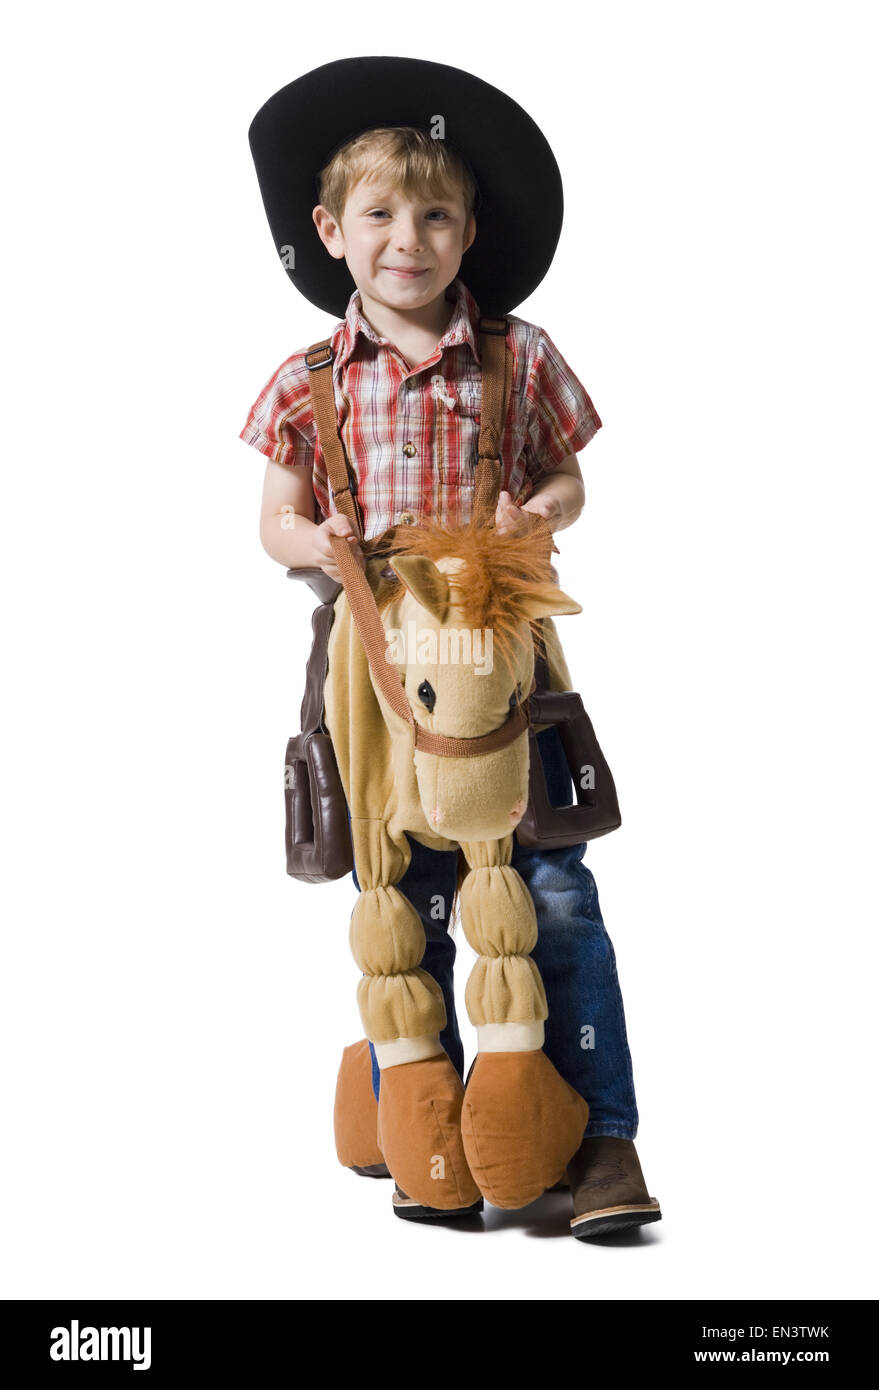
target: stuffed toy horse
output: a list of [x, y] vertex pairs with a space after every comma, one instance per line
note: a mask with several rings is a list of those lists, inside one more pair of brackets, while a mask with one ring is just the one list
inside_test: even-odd
[[[529, 760], [525, 702], [533, 686], [535, 634], [539, 633], [549, 655], [557, 641], [551, 615], [581, 613], [581, 607], [559, 589], [539, 531], [507, 536], [474, 521], [463, 527], [425, 526], [395, 539], [393, 556], [372, 555], [363, 574], [341, 537], [334, 545], [345, 586], [336, 599], [324, 692], [325, 714], [350, 812], [354, 862], [361, 890], [350, 920], [350, 945], [362, 976], [356, 993], [364, 1030], [375, 1051], [381, 1075], [377, 1108], [370, 1081], [371, 1060], [365, 1040], [345, 1050], [336, 1096], [336, 1149], [343, 1164], [358, 1167], [383, 1162], [410, 1200], [443, 1211], [461, 1210], [485, 1198], [499, 1208], [524, 1207], [559, 1180], [582, 1139], [588, 1116], [587, 1103], [563, 1080], [542, 1049], [547, 996], [531, 953], [538, 937], [534, 906], [526, 885], [511, 864], [512, 834], [527, 805]], [[426, 944], [421, 918], [398, 887], [412, 856], [406, 833], [431, 849], [461, 850], [458, 902], [465, 936], [477, 955], [466, 989], [466, 1007], [478, 1037], [478, 1055], [464, 1086], [438, 1039], [447, 1019], [441, 990], [420, 964]], [[355, 580], [370, 594], [351, 609]]]

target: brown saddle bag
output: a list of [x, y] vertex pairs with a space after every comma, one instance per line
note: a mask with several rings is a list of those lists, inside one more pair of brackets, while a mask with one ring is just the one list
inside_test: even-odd
[[305, 580], [321, 599], [312, 616], [313, 644], [306, 668], [305, 690], [301, 706], [300, 733], [287, 741], [284, 776], [286, 861], [288, 875], [313, 883], [331, 881], [352, 872], [353, 858], [346, 800], [331, 739], [324, 725], [323, 688], [327, 670], [327, 647], [334, 614], [333, 601], [342, 587], [318, 567], [287, 571], [290, 576]]

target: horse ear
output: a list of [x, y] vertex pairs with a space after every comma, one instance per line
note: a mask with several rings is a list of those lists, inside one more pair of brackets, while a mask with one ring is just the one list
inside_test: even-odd
[[524, 595], [522, 602], [526, 617], [534, 619], [547, 616], [565, 614], [575, 614], [583, 611], [582, 606], [556, 586], [551, 584], [544, 584]]
[[427, 556], [405, 555], [390, 558], [389, 563], [401, 581], [418, 603], [431, 613], [440, 625], [445, 623], [448, 613], [450, 589], [448, 579]]

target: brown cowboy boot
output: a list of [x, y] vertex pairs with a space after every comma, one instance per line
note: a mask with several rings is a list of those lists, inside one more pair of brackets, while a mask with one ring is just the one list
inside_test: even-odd
[[660, 1220], [661, 1214], [659, 1201], [648, 1194], [633, 1140], [612, 1136], [586, 1137], [566, 1169], [573, 1200], [572, 1234], [580, 1240]]

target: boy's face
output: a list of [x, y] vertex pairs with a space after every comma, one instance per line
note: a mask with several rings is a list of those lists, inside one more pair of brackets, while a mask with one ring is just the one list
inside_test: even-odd
[[364, 178], [349, 191], [340, 226], [321, 205], [314, 209], [313, 217], [324, 244], [336, 259], [344, 257], [364, 302], [371, 300], [401, 312], [420, 309], [442, 296], [457, 275], [463, 254], [475, 238], [475, 217], [468, 217], [461, 194], [449, 194], [429, 200], [408, 197], [392, 185]]

